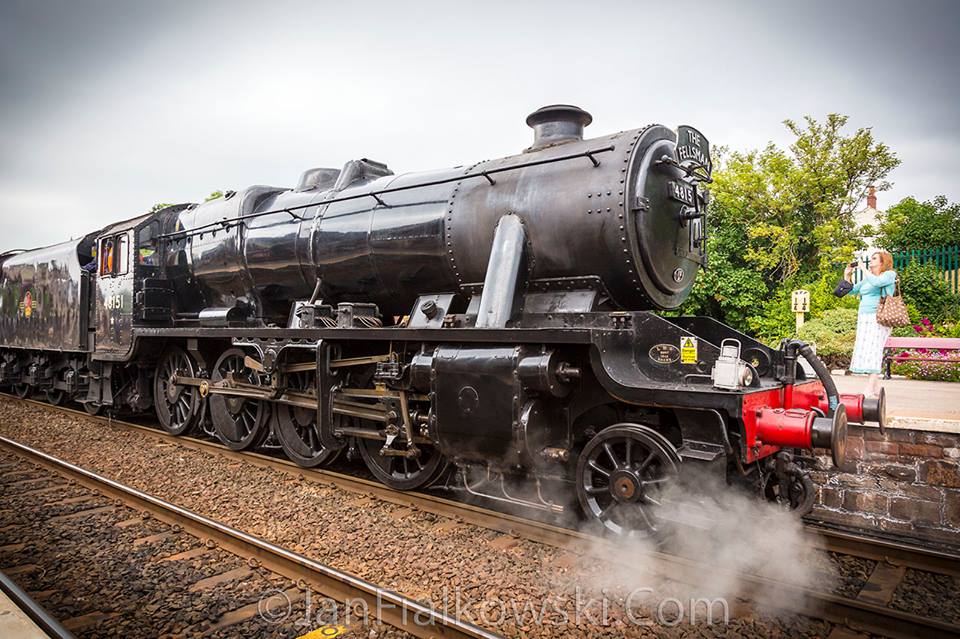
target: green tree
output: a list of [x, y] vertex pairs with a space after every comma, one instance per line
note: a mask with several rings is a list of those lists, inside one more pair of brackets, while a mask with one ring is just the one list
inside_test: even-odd
[[807, 115], [800, 124], [788, 119], [784, 124], [795, 138], [786, 150], [769, 143], [764, 149], [745, 152], [718, 153], [712, 188], [708, 246], [710, 269], [698, 282], [683, 312], [709, 314], [738, 328], [771, 340], [792, 333], [793, 317], [789, 307], [789, 294], [795, 287], [811, 288], [813, 312], [851, 303], [830, 296], [842, 265], [862, 242], [852, 214], [872, 183], [881, 191], [891, 187], [884, 179], [900, 162], [887, 145], [875, 140], [869, 127], [846, 133], [847, 116], [831, 114], [822, 123]]
[[938, 247], [960, 243], [960, 204], [948, 202], [945, 196], [939, 196], [931, 200], [920, 203], [914, 197], [907, 197], [889, 208], [883, 216], [877, 241], [880, 246], [892, 252]]

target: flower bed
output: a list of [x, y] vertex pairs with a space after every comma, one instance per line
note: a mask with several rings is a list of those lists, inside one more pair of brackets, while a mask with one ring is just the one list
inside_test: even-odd
[[[960, 382], [960, 351], [918, 348], [901, 350], [893, 354], [891, 373], [913, 379], [931, 381], [943, 381]], [[912, 336], [929, 337], [960, 337], [960, 324], [948, 323], [936, 324], [924, 317], [919, 324], [913, 325]], [[926, 358], [934, 361], [908, 361], [910, 357]], [[910, 334], [908, 330], [898, 331], [905, 336]]]

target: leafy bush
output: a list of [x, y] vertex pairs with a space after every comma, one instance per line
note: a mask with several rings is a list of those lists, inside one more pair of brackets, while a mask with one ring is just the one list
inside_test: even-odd
[[857, 310], [852, 308], [835, 308], [826, 311], [818, 318], [805, 323], [799, 331], [799, 338], [805, 341], [816, 345], [817, 355], [826, 363], [829, 368], [848, 368], [854, 347], [857, 318]]
[[900, 277], [900, 288], [905, 302], [914, 306], [922, 317], [926, 317], [935, 322], [953, 319], [960, 319], [960, 297], [952, 293], [949, 285], [944, 279], [938, 268], [933, 263], [921, 264], [914, 261], [899, 273]]

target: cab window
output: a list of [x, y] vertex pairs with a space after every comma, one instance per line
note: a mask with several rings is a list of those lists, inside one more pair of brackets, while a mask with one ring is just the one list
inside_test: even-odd
[[101, 276], [113, 276], [126, 274], [128, 270], [130, 245], [128, 235], [124, 233], [102, 239], [101, 242], [99, 256], [99, 267], [98, 274]]
[[129, 242], [128, 237], [125, 233], [121, 235], [117, 236], [117, 257], [114, 272], [115, 275], [122, 275], [127, 273], [129, 261]]
[[100, 256], [100, 266], [98, 271], [101, 276], [107, 276], [112, 275], [115, 261], [114, 255], [115, 251], [115, 238], [107, 238], [101, 241]]
[[158, 226], [157, 222], [152, 222], [138, 231], [137, 254], [137, 263], [144, 266], [151, 267], [158, 266], [154, 238]]

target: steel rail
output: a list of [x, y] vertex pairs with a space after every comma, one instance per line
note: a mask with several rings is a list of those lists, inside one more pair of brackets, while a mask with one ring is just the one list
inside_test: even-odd
[[301, 583], [308, 583], [324, 595], [350, 605], [360, 601], [382, 621], [420, 638], [502, 639], [501, 635], [495, 634], [360, 578], [341, 571], [199, 514], [115, 481], [0, 435], [0, 446], [89, 488], [137, 509], [144, 510], [161, 520], [178, 525], [190, 534], [202, 539], [212, 539], [220, 547], [236, 555], [251, 558], [271, 571]]
[[[594, 556], [611, 561], [622, 561], [622, 554], [614, 540], [426, 494], [396, 491], [379, 483], [328, 470], [302, 468], [288, 461], [257, 453], [232, 451], [219, 444], [189, 437], [175, 437], [154, 428], [99, 416], [94, 419], [122, 428], [139, 430], [159, 439], [189, 448], [303, 477], [308, 480], [357, 493], [367, 494], [390, 503], [415, 508], [576, 553]], [[784, 583], [749, 573], [738, 573], [733, 576], [755, 595], [776, 593], [786, 609], [799, 614], [845, 624], [858, 630], [895, 638], [960, 636], [960, 626], [862, 601]], [[919, 546], [807, 525], [806, 533], [815, 546], [821, 549], [870, 559], [891, 561], [922, 570], [950, 574], [960, 571], [960, 556]], [[692, 584], [702, 583], [703, 562], [661, 552], [652, 552], [648, 555], [664, 568], [657, 571], [669, 578]], [[28, 399], [23, 401], [88, 417], [87, 413]]]
[[815, 524], [807, 524], [806, 531], [815, 547], [827, 551], [901, 565], [920, 570], [948, 575], [960, 579], [960, 555], [940, 550], [918, 546], [900, 541], [869, 536], [847, 531], [825, 528]]

